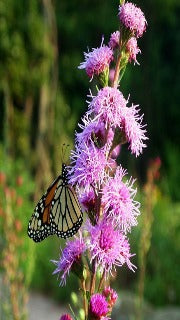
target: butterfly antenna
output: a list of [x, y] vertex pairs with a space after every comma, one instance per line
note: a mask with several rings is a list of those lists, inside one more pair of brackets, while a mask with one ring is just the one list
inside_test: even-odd
[[65, 144], [63, 144], [61, 148], [60, 157], [61, 163], [63, 163], [63, 159], [64, 147]]
[[69, 144], [65, 144], [65, 142], [62, 146], [61, 158], [61, 162], [63, 163], [67, 162], [65, 160], [65, 157], [67, 150], [70, 146]]

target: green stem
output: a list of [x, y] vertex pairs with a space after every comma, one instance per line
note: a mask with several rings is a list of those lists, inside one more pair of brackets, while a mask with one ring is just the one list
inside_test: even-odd
[[115, 73], [112, 85], [113, 88], [117, 88], [119, 80], [120, 65], [121, 61], [121, 53], [120, 53], [117, 60], [115, 71]]
[[93, 266], [92, 267], [93, 271], [91, 276], [90, 291], [90, 296], [93, 295], [93, 294], [95, 290], [95, 286], [96, 272], [96, 258], [93, 262]]
[[100, 291], [104, 281], [105, 275], [105, 270], [104, 270], [101, 278], [99, 284], [98, 289], [98, 293]]
[[83, 296], [84, 309], [85, 313], [85, 320], [87, 319], [88, 313], [88, 307], [86, 293], [86, 288], [85, 279], [83, 279], [82, 282]]
[[120, 73], [119, 82], [121, 81], [124, 75], [126, 68], [126, 64], [122, 70], [122, 73]]

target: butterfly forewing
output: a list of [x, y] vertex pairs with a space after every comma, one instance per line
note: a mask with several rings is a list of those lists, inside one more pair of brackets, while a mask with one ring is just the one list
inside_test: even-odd
[[72, 186], [68, 184], [67, 177], [67, 170], [65, 165], [63, 165], [62, 170], [62, 174], [54, 181], [40, 200], [37, 205], [28, 226], [28, 235], [36, 242], [42, 241], [44, 239], [48, 236], [56, 233], [58, 237], [66, 238], [72, 236], [77, 232], [81, 225], [83, 220], [81, 208], [75, 191]]
[[35, 208], [34, 212], [30, 221], [29, 220], [28, 229], [28, 233], [29, 237], [33, 239], [36, 242], [42, 241], [44, 239], [49, 235], [51, 235], [50, 214], [51, 203], [54, 197], [55, 191], [57, 187], [58, 183], [61, 178], [60, 175], [51, 185], [46, 192], [39, 201]]

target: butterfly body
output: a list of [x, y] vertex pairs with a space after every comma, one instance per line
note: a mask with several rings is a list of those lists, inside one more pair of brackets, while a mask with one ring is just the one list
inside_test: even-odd
[[83, 220], [81, 208], [76, 194], [74, 188], [68, 184], [67, 171], [66, 165], [64, 163], [62, 166], [62, 173], [53, 182], [39, 201], [35, 208], [34, 212], [28, 226], [28, 234], [35, 242], [39, 242], [46, 238], [47, 236], [55, 234], [59, 237], [63, 238], [67, 238], [73, 236], [77, 232], [81, 225]]

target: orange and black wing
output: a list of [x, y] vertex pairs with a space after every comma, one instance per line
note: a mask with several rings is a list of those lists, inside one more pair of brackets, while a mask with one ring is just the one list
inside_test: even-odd
[[35, 208], [34, 212], [28, 225], [28, 233], [29, 237], [33, 239], [35, 242], [39, 242], [46, 238], [48, 236], [52, 234], [53, 234], [51, 229], [50, 214], [52, 201], [55, 195], [56, 190], [59, 180], [60, 182], [61, 176], [59, 176], [52, 184], [48, 189], [46, 192], [39, 201]]
[[46, 238], [46, 237], [50, 235], [57, 234], [58, 237], [65, 238], [73, 236], [79, 229], [83, 221], [82, 213], [80, 205], [77, 196], [73, 187], [68, 184], [67, 174], [67, 170], [64, 164], [62, 168], [62, 173], [52, 184], [47, 191], [42, 197], [38, 203], [33, 214], [28, 226], [28, 234], [35, 242], [39, 242]]

